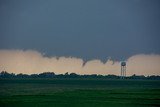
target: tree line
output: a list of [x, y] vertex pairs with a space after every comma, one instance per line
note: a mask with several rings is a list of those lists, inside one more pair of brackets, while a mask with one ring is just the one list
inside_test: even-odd
[[[20, 74], [9, 73], [5, 71], [1, 71], [3, 72], [0, 72], [0, 78], [97, 78], [112, 79], [121, 79], [121, 77], [116, 75], [99, 75], [95, 74], [87, 75], [81, 75], [74, 73], [70, 73], [70, 75], [67, 71], [65, 74], [56, 74], [53, 72], [45, 72], [38, 74], [26, 74], [18, 73]], [[160, 80], [160, 76], [153, 75], [151, 76], [138, 75], [134, 74], [135, 75], [125, 77], [125, 79], [143, 79], [156, 80]]]

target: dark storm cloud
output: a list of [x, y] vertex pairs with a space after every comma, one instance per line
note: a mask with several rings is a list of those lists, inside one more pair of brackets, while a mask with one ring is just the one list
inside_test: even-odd
[[159, 54], [160, 52], [160, 41], [160, 4], [159, 0], [93, 0], [0, 0], [0, 49], [30, 49], [37, 50], [50, 56], [68, 56], [79, 57], [85, 59], [92, 59], [97, 58], [103, 60], [109, 56], [115, 59], [121, 60], [129, 57], [135, 54], [144, 53], [148, 54], [152, 53]]

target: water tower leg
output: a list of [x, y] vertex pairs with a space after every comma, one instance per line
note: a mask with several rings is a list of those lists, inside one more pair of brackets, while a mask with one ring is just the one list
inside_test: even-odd
[[123, 72], [122, 74], [123, 70], [121, 65], [121, 75], [120, 77], [122, 80], [123, 76]]

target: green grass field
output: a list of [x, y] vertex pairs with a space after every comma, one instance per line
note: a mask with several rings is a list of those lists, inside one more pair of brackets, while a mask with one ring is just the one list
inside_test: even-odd
[[160, 81], [150, 80], [116, 80], [94, 79], [0, 79], [0, 107], [56, 107], [109, 107], [113, 106], [118, 107], [153, 107], [160, 107]]

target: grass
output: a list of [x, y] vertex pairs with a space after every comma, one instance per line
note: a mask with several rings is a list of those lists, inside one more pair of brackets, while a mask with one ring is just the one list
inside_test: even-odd
[[160, 106], [160, 81], [150, 80], [116, 80], [94, 79], [0, 79], [0, 107], [26, 107], [30, 106], [31, 107], [104, 107], [108, 106], [109, 107], [113, 106], [117, 107], [121, 106], [122, 107], [156, 107]]

